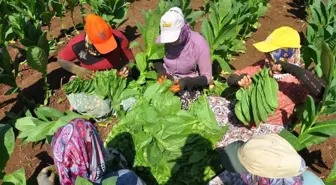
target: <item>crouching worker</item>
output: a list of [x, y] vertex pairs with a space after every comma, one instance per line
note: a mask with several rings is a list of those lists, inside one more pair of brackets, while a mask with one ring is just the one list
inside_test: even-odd
[[[66, 70], [74, 74], [81, 79], [85, 80], [88, 79], [93, 79], [95, 71], [114, 69], [119, 70], [118, 74], [122, 77], [127, 77], [130, 71], [129, 64], [134, 62], [134, 56], [129, 48], [129, 43], [127, 39], [120, 31], [112, 29], [101, 17], [91, 14], [86, 17], [85, 29], [85, 33], [79, 35], [73, 38], [58, 55], [58, 63]], [[78, 94], [70, 94], [68, 97], [71, 107], [79, 113], [85, 114], [99, 118], [107, 117], [112, 111], [110, 100], [103, 100], [95, 95], [87, 95], [83, 92]], [[76, 65], [74, 61], [80, 61], [80, 66]]]
[[[60, 185], [74, 185], [77, 177], [81, 177], [91, 181], [94, 185], [109, 184], [113, 184], [115, 177], [117, 177], [116, 185], [145, 185], [145, 183], [132, 171], [125, 169], [127, 166], [127, 162], [121, 153], [111, 148], [104, 150], [103, 142], [96, 129], [89, 121], [82, 119], [75, 119], [57, 131], [54, 136], [52, 142], [52, 149], [55, 166], [57, 173], [58, 173]], [[49, 166], [41, 171], [37, 178], [39, 185], [54, 185], [55, 175], [52, 171], [50, 176], [48, 173], [52, 170], [53, 166]], [[107, 166], [111, 160], [114, 160], [115, 158], [120, 159], [117, 167], [112, 167], [120, 170], [117, 171], [108, 171]]]
[[322, 180], [307, 169], [305, 162], [292, 146], [291, 144], [277, 134], [265, 134], [251, 137], [247, 142], [239, 141], [232, 143], [224, 148], [219, 148], [221, 153], [223, 166], [226, 170], [210, 181], [208, 185], [222, 185], [226, 184], [233, 185], [310, 185], [324, 185]]

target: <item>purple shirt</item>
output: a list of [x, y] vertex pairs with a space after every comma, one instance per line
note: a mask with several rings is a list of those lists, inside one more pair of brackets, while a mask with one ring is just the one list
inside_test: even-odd
[[204, 37], [197, 32], [191, 31], [191, 35], [189, 41], [184, 45], [172, 46], [168, 44], [164, 47], [166, 48], [166, 53], [164, 59], [164, 66], [168, 74], [179, 77], [190, 77], [205, 76], [210, 84], [212, 76], [212, 66], [210, 52], [208, 44]]

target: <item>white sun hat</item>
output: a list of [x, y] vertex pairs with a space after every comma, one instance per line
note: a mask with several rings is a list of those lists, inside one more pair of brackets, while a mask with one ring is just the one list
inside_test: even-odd
[[174, 7], [170, 9], [161, 17], [160, 25], [161, 31], [160, 38], [158, 39], [158, 43], [171, 43], [177, 41], [179, 37], [181, 30], [185, 24], [184, 16], [180, 8], [176, 7]]

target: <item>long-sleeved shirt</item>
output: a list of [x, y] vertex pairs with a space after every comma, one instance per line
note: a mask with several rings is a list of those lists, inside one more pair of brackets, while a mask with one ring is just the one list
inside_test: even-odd
[[189, 41], [184, 45], [172, 46], [168, 44], [165, 46], [166, 52], [164, 59], [164, 67], [167, 73], [167, 74], [183, 78], [184, 77], [190, 77], [205, 76], [209, 83], [212, 77], [212, 65], [211, 61], [210, 50], [207, 42], [203, 36], [196, 32], [191, 31], [191, 35]]

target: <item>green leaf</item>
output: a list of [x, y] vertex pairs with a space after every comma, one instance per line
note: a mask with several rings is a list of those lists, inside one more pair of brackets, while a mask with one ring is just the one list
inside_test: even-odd
[[18, 170], [13, 173], [9, 174], [7, 174], [4, 176], [2, 185], [26, 185], [26, 181], [25, 172], [24, 168], [22, 168]]
[[2, 74], [0, 70], [0, 84], [4, 84], [12, 87], [17, 87], [17, 85], [15, 79], [12, 75], [6, 74]]
[[308, 132], [308, 133], [313, 134], [319, 133], [324, 134], [330, 136], [336, 136], [336, 120], [328, 120], [330, 121], [322, 122], [314, 124], [313, 128], [309, 129]]
[[331, 50], [328, 45], [327, 45], [324, 41], [322, 45], [321, 60], [321, 67], [323, 74], [324, 79], [329, 83], [331, 80], [333, 76], [333, 73], [335, 60], [334, 56]]
[[229, 65], [223, 58], [218, 55], [214, 55], [212, 56], [213, 60], [213, 61], [217, 61], [220, 65], [221, 69], [225, 72], [232, 73], [232, 71]]
[[199, 151], [195, 152], [190, 156], [189, 161], [188, 163], [190, 164], [198, 162], [206, 156], [207, 152], [203, 151]]
[[44, 120], [44, 121], [48, 121], [48, 119], [46, 118], [58, 119], [64, 116], [64, 114], [60, 111], [54, 108], [48, 107], [39, 107], [34, 110], [34, 111], [38, 118]]
[[333, 168], [329, 174], [326, 180], [326, 182], [331, 182], [336, 181], [336, 162], [335, 160], [333, 167]]
[[15, 141], [15, 136], [13, 130], [13, 129], [10, 125], [0, 124], [0, 159], [1, 157], [0, 164], [0, 174], [1, 174], [5, 167], [7, 162], [9, 159], [14, 149]]
[[323, 142], [328, 139], [328, 136], [320, 136], [307, 133], [304, 133], [300, 135], [299, 138], [300, 143], [307, 148], [315, 144], [319, 144]]
[[47, 73], [46, 68], [47, 68], [48, 58], [47, 53], [46, 55], [45, 51], [38, 47], [36, 47], [32, 46], [34, 47], [29, 47], [27, 53], [27, 61], [28, 65], [32, 67], [34, 69], [40, 72], [44, 75], [48, 74]]
[[92, 183], [88, 180], [79, 176], [77, 176], [75, 183], [75, 185], [92, 185]]
[[30, 130], [31, 129], [35, 127], [44, 123], [44, 122], [39, 120], [39, 119], [32, 117], [24, 117], [19, 119], [18, 119], [15, 124], [15, 127], [19, 130], [23, 132], [24, 131]]
[[213, 33], [214, 34], [209, 22], [206, 18], [205, 20], [203, 20], [201, 28], [201, 32], [202, 34], [206, 39], [210, 47], [212, 48], [212, 47], [214, 43], [214, 37]]
[[102, 185], [116, 185], [118, 177], [119, 176], [115, 176], [107, 178], [102, 181]]
[[218, 11], [220, 18], [221, 21], [230, 11], [232, 6], [232, 1], [230, 0], [226, 0], [224, 1], [220, 1], [218, 4]]
[[156, 142], [154, 142], [149, 145], [148, 146], [146, 151], [147, 155], [147, 159], [148, 161], [151, 165], [155, 165], [159, 163], [162, 158], [162, 153], [159, 148]]
[[149, 100], [153, 98], [153, 97], [157, 92], [160, 88], [160, 85], [157, 83], [155, 83], [153, 84], [148, 87], [147, 88], [144, 93], [144, 95], [143, 95], [145, 99]]
[[47, 32], [43, 32], [43, 33], [39, 39], [37, 45], [39, 47], [44, 50], [44, 51], [47, 56], [48, 59], [49, 53], [49, 44], [47, 38]]
[[140, 53], [136, 54], [136, 65], [138, 69], [140, 72], [141, 73], [145, 72], [147, 67], [147, 60], [146, 53]]
[[303, 146], [302, 146], [298, 138], [290, 132], [284, 129], [285, 130], [283, 130], [278, 134], [285, 139], [294, 147], [296, 151], [299, 151], [303, 149], [305, 147]]
[[304, 111], [303, 115], [307, 114], [306, 115], [308, 116], [304, 116], [305, 121], [306, 121], [305, 125], [305, 129], [309, 129], [312, 125], [313, 123], [314, 125], [314, 119], [316, 115], [316, 111], [314, 99], [310, 96], [308, 95], [307, 99], [304, 105]]

